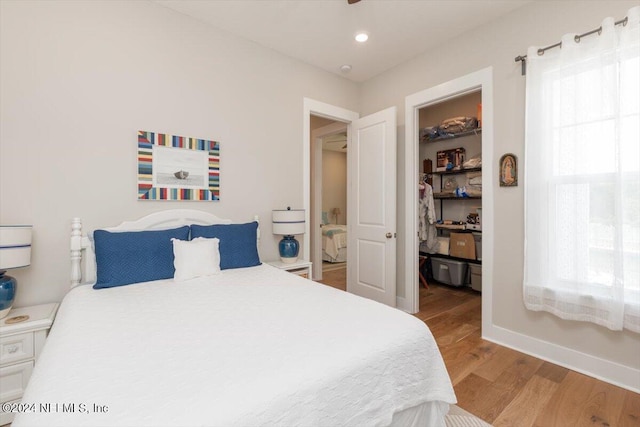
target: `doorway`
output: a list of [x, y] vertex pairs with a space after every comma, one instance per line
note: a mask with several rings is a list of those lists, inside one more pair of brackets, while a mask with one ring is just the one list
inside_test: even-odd
[[482, 335], [485, 336], [492, 328], [493, 235], [494, 229], [492, 208], [494, 179], [492, 172], [493, 168], [493, 102], [492, 67], [487, 68], [406, 97], [405, 104], [406, 125], [405, 134], [405, 201], [406, 209], [405, 214], [406, 228], [405, 253], [408, 254], [405, 265], [406, 299], [404, 307], [407, 311], [414, 313], [419, 310], [419, 280], [418, 276], [419, 254], [417, 200], [418, 183], [422, 166], [419, 166], [420, 114], [421, 109], [474, 92], [481, 92], [482, 116], [482, 139], [481, 143], [482, 163], [482, 197], [481, 201], [482, 213], [482, 261], [481, 265], [482, 289]]
[[[314, 279], [346, 291], [347, 245], [346, 223], [347, 213], [347, 124], [311, 114], [310, 118], [311, 136], [311, 231], [310, 235], [311, 259], [315, 267]], [[326, 278], [324, 272], [330, 273]]]
[[[322, 276], [322, 268], [318, 267], [322, 265], [321, 234], [320, 226], [322, 218], [322, 196], [320, 191], [312, 191], [312, 182], [318, 182], [321, 178], [321, 170], [316, 163], [312, 161], [312, 157], [316, 159], [321, 155], [321, 144], [314, 144], [318, 137], [339, 133], [346, 126], [347, 139], [350, 139], [351, 123], [359, 118], [359, 114], [355, 112], [304, 97], [303, 104], [303, 198], [306, 220], [306, 228], [303, 245], [303, 255], [314, 264], [312, 280], [320, 280]], [[312, 134], [312, 118], [317, 124], [313, 127], [323, 128], [323, 131]], [[315, 245], [311, 245], [312, 240]]]
[[[304, 255], [308, 259], [311, 252], [310, 233], [318, 233], [321, 214], [318, 202], [311, 211], [311, 116], [318, 116], [347, 124], [347, 214], [347, 291], [395, 307], [397, 298], [396, 283], [396, 202], [396, 128], [396, 106], [360, 118], [358, 113], [306, 98], [303, 107], [303, 191], [306, 225], [303, 247]], [[320, 269], [314, 268], [314, 279]]]
[[[480, 274], [482, 262], [482, 228], [477, 218], [481, 215], [482, 193], [482, 145], [481, 90], [476, 90], [421, 107], [418, 111], [418, 125], [421, 130], [418, 155], [419, 167], [418, 197], [419, 201], [419, 276], [424, 288], [419, 291], [420, 312], [428, 316], [436, 316], [448, 305], [440, 302], [444, 299], [451, 303], [457, 298], [466, 301], [474, 301], [480, 313], [482, 284]], [[480, 317], [475, 328], [480, 326]]]

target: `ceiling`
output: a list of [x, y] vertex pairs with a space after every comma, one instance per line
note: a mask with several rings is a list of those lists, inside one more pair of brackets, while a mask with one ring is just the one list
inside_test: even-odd
[[[346, 153], [347, 135], [346, 130], [329, 136], [324, 137], [322, 140], [322, 150], [336, 151]], [[336, 123], [337, 121], [313, 115], [310, 115], [310, 128], [312, 131], [316, 129]]]
[[[483, 25], [528, 3], [533, 0], [364, 0], [349, 6], [345, 0], [155, 0], [160, 4], [266, 47], [356, 82], [363, 82], [416, 56], [472, 29]], [[363, 44], [354, 40], [355, 34], [361, 31], [369, 33], [369, 40]], [[349, 73], [343, 73], [340, 69], [345, 63], [353, 67]]]
[[324, 137], [322, 141], [322, 149], [324, 150], [341, 152], [346, 153], [347, 151], [347, 135], [346, 131], [330, 136]]

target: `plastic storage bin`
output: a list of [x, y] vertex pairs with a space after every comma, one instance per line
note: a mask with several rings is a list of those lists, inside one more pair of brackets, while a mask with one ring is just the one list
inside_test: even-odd
[[472, 233], [475, 241], [475, 247], [476, 259], [478, 260], [482, 260], [482, 234], [480, 233], [474, 233], [476, 232]]
[[465, 280], [467, 276], [468, 263], [463, 261], [450, 260], [434, 257], [432, 257], [432, 268], [433, 276], [436, 281], [454, 286], [461, 286], [465, 285]]
[[482, 266], [475, 264], [469, 264], [471, 280], [471, 288], [477, 291], [482, 292]]

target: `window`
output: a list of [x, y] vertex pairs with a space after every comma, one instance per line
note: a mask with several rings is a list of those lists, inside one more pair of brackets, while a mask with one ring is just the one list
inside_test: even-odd
[[615, 330], [628, 329], [640, 333], [640, 35], [638, 23], [640, 6], [629, 10], [627, 24], [616, 26], [612, 18], [603, 21], [601, 34], [582, 38], [578, 43], [571, 34], [562, 38], [562, 49], [549, 50], [540, 56], [534, 47], [528, 51], [527, 82], [525, 180], [525, 251], [524, 298], [527, 309], [548, 311], [566, 319], [590, 321]]

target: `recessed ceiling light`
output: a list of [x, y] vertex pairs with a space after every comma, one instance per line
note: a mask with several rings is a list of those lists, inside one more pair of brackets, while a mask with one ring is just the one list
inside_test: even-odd
[[352, 68], [351, 65], [345, 64], [340, 67], [340, 69], [343, 73], [347, 73], [351, 71]]
[[356, 34], [355, 39], [355, 40], [361, 43], [366, 42], [368, 39], [369, 38], [368, 34], [367, 34], [363, 32]]

